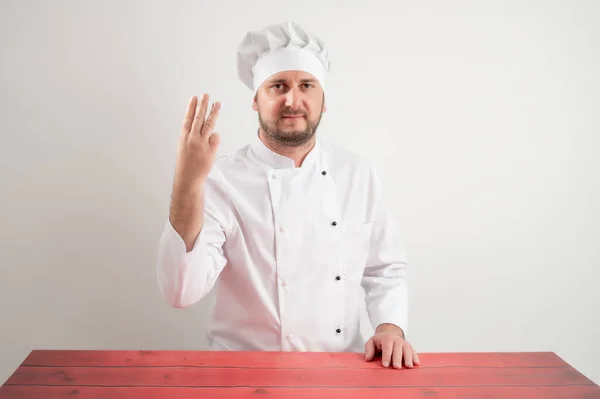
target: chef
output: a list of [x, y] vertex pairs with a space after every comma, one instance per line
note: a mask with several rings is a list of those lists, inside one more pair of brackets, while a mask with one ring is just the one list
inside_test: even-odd
[[[160, 239], [157, 263], [157, 277], [161, 294], [171, 306], [185, 308], [195, 304], [214, 288], [216, 292], [216, 301], [211, 314], [208, 341], [212, 350], [364, 352], [366, 362], [380, 355], [382, 367], [411, 368], [419, 365], [418, 355], [406, 339], [408, 313], [405, 252], [396, 226], [385, 206], [381, 183], [374, 165], [351, 152], [320, 138], [316, 133], [325, 105], [326, 78], [330, 68], [329, 55], [323, 41], [293, 22], [286, 22], [247, 33], [236, 50], [239, 79], [251, 90], [259, 124], [257, 134], [249, 135], [249, 144], [230, 155], [216, 156], [221, 136], [214, 131], [222, 103], [211, 101], [207, 93], [190, 99], [181, 129], [169, 215]], [[364, 305], [376, 334], [367, 340], [360, 333], [360, 315]]]

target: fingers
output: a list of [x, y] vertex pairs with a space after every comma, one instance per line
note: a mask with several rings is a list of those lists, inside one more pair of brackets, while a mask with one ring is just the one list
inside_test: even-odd
[[210, 135], [214, 129], [219, 113], [220, 107], [220, 103], [218, 102], [213, 103], [213, 104], [209, 115], [200, 132], [201, 136], [210, 136]]
[[204, 124], [207, 106], [208, 106], [209, 96], [206, 94], [202, 94], [195, 109], [195, 113], [193, 119], [192, 126], [190, 131], [190, 135], [198, 135]]
[[392, 359], [392, 354], [394, 347], [394, 343], [393, 339], [389, 338], [391, 339], [387, 339], [381, 344], [382, 348], [382, 363], [383, 367], [389, 367], [390, 363]]
[[403, 347], [404, 341], [396, 341], [394, 342], [393, 355], [393, 367], [397, 369], [401, 369], [402, 368], [403, 360]]
[[372, 361], [374, 357], [376, 348], [375, 349], [375, 344], [373, 338], [371, 338], [366, 342], [365, 347], [365, 360], [368, 361]]
[[188, 135], [191, 129], [196, 107], [198, 100], [196, 96], [192, 96], [189, 101], [182, 126], [182, 135]]
[[417, 353], [413, 348], [413, 360], [415, 365], [419, 366], [420, 365], [420, 361]]
[[393, 367], [397, 369], [406, 368], [414, 368], [415, 364], [417, 367], [420, 363], [418, 356], [415, 350], [410, 345], [405, 342], [401, 344], [401, 341], [396, 341], [394, 345], [393, 356]]
[[403, 345], [403, 349], [404, 365], [408, 368], [412, 368], [414, 367], [413, 360], [413, 350], [411, 346], [407, 344]]
[[384, 334], [377, 334], [365, 343], [365, 361], [372, 361], [377, 351], [381, 349], [382, 361], [382, 366], [386, 368], [392, 365], [394, 369], [413, 368], [420, 365], [419, 357], [413, 347], [406, 341], [403, 338], [391, 336]]

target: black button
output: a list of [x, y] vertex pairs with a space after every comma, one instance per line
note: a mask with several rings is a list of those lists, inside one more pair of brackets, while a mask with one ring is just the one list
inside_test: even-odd
[[326, 171], [322, 171], [322, 175], [326, 175], [328, 173]]
[[338, 334], [341, 333], [341, 329], [337, 328], [339, 329], [336, 329], [336, 331]]
[[341, 277], [340, 276], [336, 276], [335, 279], [339, 281], [340, 279], [341, 281]]
[[336, 226], [337, 224], [336, 220], [335, 222], [334, 220], [332, 223], [332, 226]]

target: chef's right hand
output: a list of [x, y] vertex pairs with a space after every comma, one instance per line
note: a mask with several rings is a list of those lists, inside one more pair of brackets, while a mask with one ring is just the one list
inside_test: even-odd
[[183, 123], [178, 147], [174, 183], [174, 191], [181, 192], [202, 184], [210, 172], [215, 161], [217, 149], [220, 143], [220, 135], [213, 132], [221, 106], [219, 102], [214, 102], [207, 117], [207, 110], [210, 97], [205, 93], [198, 99], [195, 95], [190, 99]]

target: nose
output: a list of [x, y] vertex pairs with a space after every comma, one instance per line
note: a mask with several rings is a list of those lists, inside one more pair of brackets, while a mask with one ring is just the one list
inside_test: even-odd
[[294, 110], [296, 110], [300, 107], [301, 101], [301, 93], [298, 88], [294, 88], [289, 90], [286, 94], [286, 100], [285, 105], [290, 108]]

